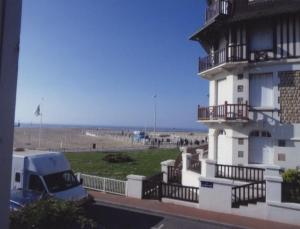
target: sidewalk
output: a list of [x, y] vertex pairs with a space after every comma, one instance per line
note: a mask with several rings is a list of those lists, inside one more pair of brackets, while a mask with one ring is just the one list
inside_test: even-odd
[[103, 203], [110, 204], [121, 207], [124, 207], [141, 210], [158, 214], [162, 213], [165, 214], [182, 217], [194, 220], [209, 221], [209, 222], [220, 223], [238, 226], [242, 227], [262, 229], [289, 229], [300, 228], [296, 226], [274, 222], [233, 215], [202, 210], [194, 208], [182, 206], [177, 205], [169, 203], [163, 203], [159, 201], [155, 200], [143, 200], [137, 199], [121, 196], [116, 195], [108, 194], [102, 192], [88, 191], [98, 202]]

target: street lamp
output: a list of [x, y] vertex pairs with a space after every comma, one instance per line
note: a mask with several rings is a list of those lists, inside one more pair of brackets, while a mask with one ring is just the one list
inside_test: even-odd
[[156, 93], [153, 97], [154, 101], [154, 134], [156, 137], [156, 125], [157, 111], [157, 99], [156, 101], [157, 97], [157, 95]]

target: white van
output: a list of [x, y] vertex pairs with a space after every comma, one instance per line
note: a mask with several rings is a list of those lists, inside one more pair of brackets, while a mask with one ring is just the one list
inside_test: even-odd
[[19, 189], [37, 192], [44, 194], [47, 194], [56, 198], [66, 200], [78, 200], [82, 201], [89, 198], [87, 193], [78, 181], [71, 170], [69, 162], [62, 153], [54, 152], [30, 150], [21, 151], [16, 152], [15, 150], [13, 153], [12, 169], [11, 190]]

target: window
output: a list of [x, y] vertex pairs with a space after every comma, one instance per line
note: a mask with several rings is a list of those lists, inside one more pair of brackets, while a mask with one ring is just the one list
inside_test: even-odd
[[238, 80], [242, 80], [243, 78], [243, 74], [238, 74]]
[[219, 130], [219, 135], [226, 135], [226, 134], [225, 130], [221, 129], [223, 130]]
[[29, 182], [29, 189], [34, 191], [41, 192], [45, 191], [45, 189], [41, 180], [39, 176], [35, 175], [30, 175]]
[[282, 153], [279, 153], [278, 156], [278, 161], [286, 161], [286, 155]]
[[273, 95], [273, 74], [271, 73], [262, 73], [258, 74], [251, 74], [250, 77], [250, 105], [253, 107], [272, 107], [274, 106]]
[[259, 22], [261, 23], [255, 25], [249, 32], [250, 51], [259, 51], [272, 50], [273, 48], [273, 32], [271, 23], [269, 21]]
[[242, 86], [244, 85], [238, 85], [237, 89], [239, 93], [240, 92], [243, 92], [244, 87]]
[[20, 182], [20, 173], [17, 172], [15, 175], [15, 182]]
[[51, 174], [44, 176], [44, 179], [48, 188], [49, 191], [54, 193], [57, 192], [66, 190], [74, 187], [79, 185], [79, 183], [74, 175], [72, 171], [65, 171], [63, 172]]
[[238, 105], [239, 104], [243, 104], [243, 98], [242, 97], [238, 97], [237, 100]]
[[271, 137], [271, 136], [270, 132], [266, 131], [262, 131], [261, 134], [262, 137]]
[[244, 145], [244, 139], [243, 138], [239, 138], [238, 141], [239, 146], [240, 145]]
[[242, 151], [238, 151], [238, 156], [239, 158], [243, 158], [244, 156], [244, 152]]
[[286, 145], [286, 141], [284, 140], [278, 140], [278, 146], [281, 147], [285, 147]]
[[252, 131], [250, 135], [250, 136], [254, 137], [258, 137], [259, 135], [259, 131]]

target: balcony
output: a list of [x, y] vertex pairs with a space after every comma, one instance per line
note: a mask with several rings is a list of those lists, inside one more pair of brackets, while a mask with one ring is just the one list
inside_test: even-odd
[[230, 1], [228, 0], [217, 0], [216, 2], [210, 5], [206, 8], [206, 14], [205, 19], [206, 23], [210, 22], [211, 20], [216, 18], [221, 15], [226, 16], [231, 14], [232, 9], [232, 5]]
[[201, 73], [208, 70], [223, 64], [227, 63], [231, 63], [245, 61], [247, 60], [247, 48], [245, 44], [241, 44], [239, 45], [227, 45], [226, 47], [216, 51], [209, 55], [203, 58], [199, 58], [199, 73]]
[[228, 104], [226, 101], [225, 104], [221, 105], [205, 107], [198, 106], [198, 121], [205, 122], [222, 122], [239, 121], [244, 122], [248, 121], [248, 117], [249, 117], [248, 113], [248, 109], [249, 107], [247, 103], [243, 104]]

